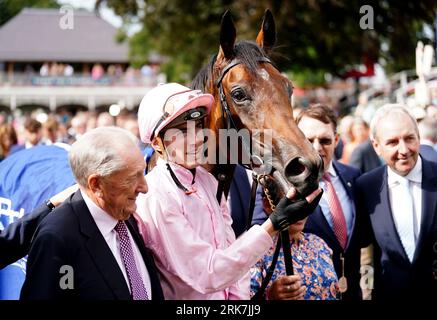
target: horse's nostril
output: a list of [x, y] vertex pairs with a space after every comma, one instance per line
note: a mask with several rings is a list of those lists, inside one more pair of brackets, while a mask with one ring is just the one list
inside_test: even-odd
[[285, 175], [288, 177], [292, 177], [297, 176], [304, 172], [306, 168], [304, 164], [302, 162], [299, 157], [296, 157], [287, 164], [285, 168]]

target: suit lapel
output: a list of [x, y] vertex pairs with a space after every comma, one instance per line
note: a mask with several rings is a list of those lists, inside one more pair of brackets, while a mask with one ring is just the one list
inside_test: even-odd
[[341, 247], [335, 234], [333, 230], [330, 226], [320, 206], [318, 206], [313, 214], [314, 216], [314, 220], [312, 221], [315, 221], [317, 225], [325, 235], [324, 239], [328, 240], [329, 238], [329, 242], [335, 245], [336, 247], [341, 248]]
[[375, 231], [375, 236], [377, 239], [378, 243], [381, 248], [385, 248], [384, 251], [393, 256], [394, 259], [409, 263], [408, 257], [401, 242], [400, 238], [396, 229], [391, 209], [388, 185], [387, 167], [385, 165], [381, 180], [374, 186], [380, 185], [380, 191], [379, 193], [380, 199], [375, 199], [376, 201], [372, 204], [375, 205], [374, 214], [371, 214], [372, 226]]
[[431, 167], [426, 160], [422, 159], [422, 206], [421, 225], [420, 232], [416, 246], [415, 254], [413, 259], [413, 263], [420, 255], [420, 253], [431, 228], [433, 220], [437, 211], [437, 186], [435, 182], [437, 178], [435, 172], [433, 172]]
[[73, 197], [72, 205], [75, 212], [79, 219], [81, 231], [89, 239], [86, 243], [86, 247], [91, 257], [102, 276], [117, 298], [121, 300], [126, 300], [131, 299], [130, 293], [127, 284], [118, 264], [110, 249], [94, 221], [89, 210], [82, 197], [79, 190]]
[[[355, 202], [354, 193], [352, 188], [353, 184], [352, 177], [341, 165], [339, 165], [337, 161], [333, 161], [334, 171], [335, 169], [343, 186], [350, 200], [352, 205], [353, 215], [352, 228], [351, 230], [352, 234], [348, 236], [348, 240], [347, 245], [345, 249], [346, 251], [351, 241], [352, 237], [355, 230], [356, 214]], [[337, 241], [338, 245], [341, 247], [333, 231], [332, 232], [332, 233]]]
[[353, 192], [352, 187], [353, 186], [352, 179], [348, 173], [346, 169], [345, 171], [340, 165], [338, 165], [336, 161], [333, 161], [333, 165], [343, 185], [343, 186], [351, 200], [354, 201], [354, 196]]
[[[251, 187], [247, 177], [246, 170], [242, 167], [237, 165], [235, 169], [233, 182], [235, 183], [235, 190], [238, 194], [240, 200], [235, 203], [241, 203], [243, 207], [243, 214], [247, 214], [248, 210], [248, 206], [250, 198], [250, 193]], [[232, 198], [231, 201], [233, 201]]]

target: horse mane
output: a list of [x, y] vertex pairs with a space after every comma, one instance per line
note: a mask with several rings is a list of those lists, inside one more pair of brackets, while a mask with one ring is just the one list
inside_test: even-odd
[[[259, 58], [269, 58], [265, 51], [260, 47], [253, 41], [244, 40], [237, 43], [234, 48], [234, 52], [235, 56], [234, 59], [238, 60], [245, 65], [247, 70], [251, 75], [256, 76], [257, 74], [256, 72], [259, 68]], [[206, 91], [209, 83], [213, 76], [213, 67], [216, 61], [217, 53], [211, 57], [209, 62], [199, 71], [192, 81], [191, 88], [198, 90]]]

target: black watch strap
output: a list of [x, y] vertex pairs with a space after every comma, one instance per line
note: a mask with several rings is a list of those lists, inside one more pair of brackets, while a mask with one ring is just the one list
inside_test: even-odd
[[51, 199], [47, 199], [45, 202], [46, 206], [52, 211], [55, 209], [55, 205], [49, 200]]

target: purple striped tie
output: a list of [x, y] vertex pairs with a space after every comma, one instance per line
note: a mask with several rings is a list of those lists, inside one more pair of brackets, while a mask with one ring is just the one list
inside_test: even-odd
[[125, 266], [133, 300], [149, 300], [147, 292], [141, 277], [139, 273], [136, 265], [127, 227], [124, 221], [119, 221], [115, 227], [114, 230], [118, 233], [120, 246], [120, 251], [123, 262]]

